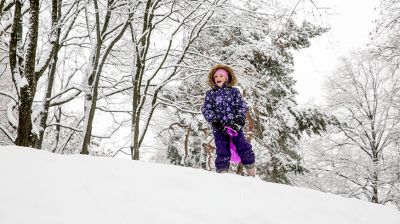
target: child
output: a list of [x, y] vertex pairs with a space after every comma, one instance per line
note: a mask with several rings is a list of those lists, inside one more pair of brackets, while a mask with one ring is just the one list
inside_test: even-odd
[[249, 176], [255, 176], [255, 169], [254, 165], [255, 161], [255, 156], [251, 145], [246, 140], [243, 133], [242, 128], [245, 124], [245, 114], [247, 110], [247, 106], [242, 97], [238, 89], [233, 87], [237, 83], [237, 78], [232, 68], [226, 65], [218, 64], [211, 69], [208, 76], [208, 83], [212, 89], [207, 91], [204, 104], [202, 108], [202, 112], [207, 122], [211, 123], [213, 134], [215, 139], [216, 151], [217, 156], [215, 162], [216, 169], [218, 173], [228, 172], [230, 164], [231, 153], [230, 150], [230, 137], [226, 132], [229, 127], [237, 131], [238, 135], [235, 137], [231, 137], [233, 143], [236, 147], [236, 150]]

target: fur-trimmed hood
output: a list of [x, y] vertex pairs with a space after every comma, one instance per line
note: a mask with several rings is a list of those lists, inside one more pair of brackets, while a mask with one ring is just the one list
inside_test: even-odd
[[237, 84], [237, 77], [233, 70], [230, 66], [221, 64], [218, 64], [211, 68], [211, 69], [208, 75], [208, 83], [211, 88], [215, 88], [215, 84], [213, 78], [214, 74], [217, 69], [223, 69], [229, 72], [229, 79], [227, 85], [228, 87], [232, 87]]

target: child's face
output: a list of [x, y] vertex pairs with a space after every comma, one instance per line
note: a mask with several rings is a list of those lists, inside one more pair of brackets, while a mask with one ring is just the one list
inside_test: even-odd
[[214, 73], [214, 82], [220, 87], [222, 87], [227, 80], [225, 75], [216, 73], [215, 75]]

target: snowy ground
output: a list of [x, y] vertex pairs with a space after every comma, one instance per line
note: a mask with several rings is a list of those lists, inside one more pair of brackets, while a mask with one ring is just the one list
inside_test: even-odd
[[94, 224], [173, 223], [192, 224], [196, 223], [281, 224], [396, 224], [400, 224], [400, 212], [391, 208], [354, 199], [348, 199], [311, 190], [264, 182], [253, 178], [227, 174], [218, 174], [196, 169], [126, 160], [76, 155], [61, 155], [25, 148], [11, 147], [0, 147], [0, 224], [24, 223], [35, 224]]

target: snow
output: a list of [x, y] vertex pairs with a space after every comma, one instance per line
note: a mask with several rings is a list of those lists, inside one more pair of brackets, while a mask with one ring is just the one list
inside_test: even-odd
[[28, 81], [27, 81], [26, 77], [25, 77], [21, 78], [21, 79], [19, 83], [19, 87], [22, 88], [29, 85]]
[[312, 190], [264, 182], [258, 179], [228, 174], [218, 174], [203, 170], [120, 159], [75, 155], [61, 155], [33, 149], [11, 146], [0, 147], [0, 223], [27, 223], [32, 224], [77, 223], [186, 223], [220, 223], [307, 224], [319, 223], [330, 224], [400, 224], [400, 212], [392, 208], [354, 199], [349, 199]]
[[7, 107], [7, 118], [10, 124], [15, 127], [18, 127], [18, 121], [14, 115], [14, 111], [13, 110], [16, 105], [16, 102], [12, 101], [11, 100]]
[[50, 59], [52, 51], [53, 51], [54, 45], [50, 45], [50, 46], [46, 52], [44, 52], [46, 53], [39, 58], [41, 58], [39, 63], [34, 67], [36, 67], [35, 72], [40, 72], [46, 65], [47, 67], [47, 63]]
[[28, 81], [24, 75], [22, 78], [19, 72], [19, 69], [17, 68], [15, 68], [13, 73], [14, 75], [15, 82], [18, 88], [18, 93], [22, 87], [23, 89], [24, 87], [29, 85]]

